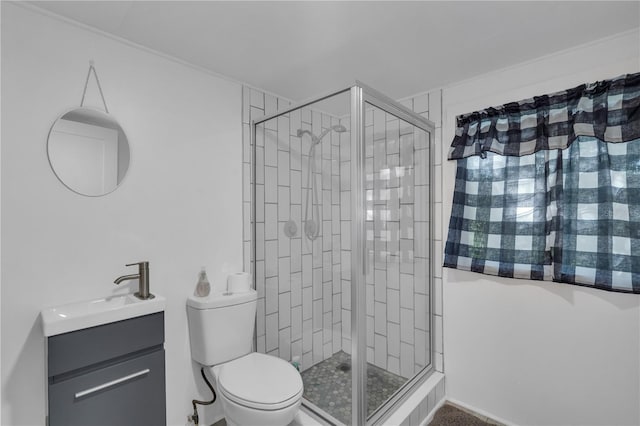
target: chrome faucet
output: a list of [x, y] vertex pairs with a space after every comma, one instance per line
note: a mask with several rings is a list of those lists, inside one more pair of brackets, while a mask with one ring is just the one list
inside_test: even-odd
[[154, 298], [155, 296], [149, 292], [149, 261], [144, 261], [142, 262], [128, 264], [125, 266], [131, 266], [138, 265], [139, 269], [138, 274], [134, 274], [124, 275], [119, 277], [115, 279], [114, 283], [117, 285], [126, 280], [139, 279], [139, 291], [133, 294], [138, 298], [144, 300]]

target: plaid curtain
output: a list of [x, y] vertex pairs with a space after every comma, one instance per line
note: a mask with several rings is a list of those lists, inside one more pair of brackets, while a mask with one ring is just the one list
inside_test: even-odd
[[443, 266], [505, 277], [555, 281], [615, 291], [640, 293], [640, 73], [576, 87], [569, 90], [488, 109], [458, 117], [456, 133], [448, 158], [458, 160], [453, 205]]

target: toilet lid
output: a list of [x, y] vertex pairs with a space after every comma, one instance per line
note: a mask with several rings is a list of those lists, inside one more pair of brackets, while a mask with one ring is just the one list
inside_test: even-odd
[[218, 377], [218, 385], [225, 396], [239, 404], [255, 408], [266, 409], [278, 409], [295, 403], [302, 393], [303, 385], [301, 377], [298, 371], [286, 361], [276, 357], [259, 353], [251, 353], [247, 355], [222, 365]]

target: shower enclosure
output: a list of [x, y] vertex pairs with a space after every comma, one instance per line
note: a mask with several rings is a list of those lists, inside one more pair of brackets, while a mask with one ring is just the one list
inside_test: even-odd
[[353, 86], [332, 93], [301, 105], [285, 108], [252, 122], [251, 223], [252, 228], [251, 265], [259, 300], [256, 327], [256, 349], [291, 362], [300, 369], [305, 387], [303, 406], [331, 423], [360, 425], [381, 423], [432, 370], [431, 164], [433, 124], [394, 101], [357, 81]]

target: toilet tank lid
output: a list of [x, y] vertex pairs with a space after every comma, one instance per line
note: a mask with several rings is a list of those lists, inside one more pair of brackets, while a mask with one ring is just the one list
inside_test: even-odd
[[187, 298], [187, 306], [200, 310], [227, 307], [246, 303], [254, 301], [257, 299], [257, 294], [255, 290], [252, 289], [246, 292], [237, 293], [217, 292], [213, 292], [205, 297], [200, 297], [192, 295]]

